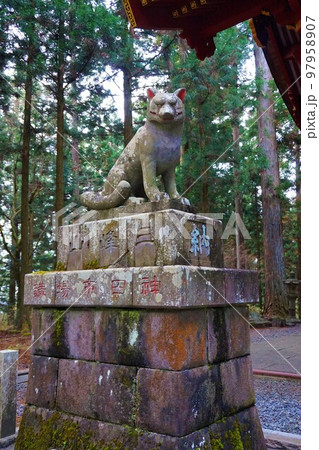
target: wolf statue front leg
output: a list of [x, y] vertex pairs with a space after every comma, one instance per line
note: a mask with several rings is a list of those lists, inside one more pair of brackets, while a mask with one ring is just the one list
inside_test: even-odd
[[156, 184], [156, 162], [151, 159], [147, 159], [142, 162], [143, 183], [145, 192], [149, 200], [155, 202], [159, 201], [164, 198], [169, 198], [168, 194], [162, 192], [161, 193]]
[[187, 205], [191, 205], [188, 199], [184, 197], [181, 197], [177, 190], [176, 186], [175, 171], [175, 167], [170, 167], [162, 176], [164, 184], [165, 190], [168, 194], [171, 199], [176, 199], [180, 200], [183, 204]]

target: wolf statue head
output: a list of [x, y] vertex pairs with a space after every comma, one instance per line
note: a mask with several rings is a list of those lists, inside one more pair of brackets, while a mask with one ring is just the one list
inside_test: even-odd
[[183, 123], [185, 117], [184, 102], [186, 91], [184, 88], [180, 88], [173, 93], [157, 92], [153, 89], [149, 88], [147, 90], [148, 101], [147, 116], [147, 120], [151, 122], [157, 122], [161, 124], [170, 124]]

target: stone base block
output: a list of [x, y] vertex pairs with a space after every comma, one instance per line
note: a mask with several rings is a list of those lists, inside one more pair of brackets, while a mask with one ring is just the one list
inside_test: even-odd
[[15, 447], [16, 450], [45, 450], [56, 448], [66, 448], [72, 450], [84, 450], [91, 449], [106, 450], [117, 449], [144, 450], [148, 449], [175, 450], [201, 449], [210, 450], [222, 449], [227, 450], [247, 449], [256, 450], [266, 450], [264, 440], [255, 407], [248, 408], [236, 414], [197, 431], [181, 437], [175, 437], [168, 435], [151, 432], [132, 427], [114, 424], [67, 414], [61, 412], [33, 406], [27, 406], [23, 417]]
[[5, 438], [14, 434], [16, 430], [16, 382], [18, 359], [18, 350], [2, 350], [0, 353], [0, 439]]
[[229, 416], [253, 405], [255, 400], [254, 395], [250, 357], [246, 356], [223, 362], [212, 366], [206, 365], [180, 371], [144, 368], [89, 361], [55, 358], [33, 355], [31, 364], [27, 395], [27, 403], [33, 405], [112, 423], [133, 426], [149, 431], [180, 437], [198, 430], [215, 422], [225, 416]]
[[[129, 215], [125, 214], [118, 208], [116, 217], [103, 220], [96, 220], [94, 215], [88, 222], [63, 226], [59, 229], [57, 270], [81, 270], [114, 267], [132, 267], [189, 264], [197, 266], [223, 267], [222, 228], [221, 221], [199, 215], [172, 209], [161, 211], [140, 212], [139, 214]], [[92, 211], [88, 214], [92, 215]]]
[[[235, 271], [224, 269], [177, 266], [151, 267], [61, 272], [27, 276], [26, 300], [35, 306], [32, 321], [33, 353], [27, 393], [27, 405], [15, 449], [52, 449], [56, 448], [104, 450], [117, 449], [238, 449], [265, 450], [261, 429], [254, 406], [254, 395], [249, 345], [248, 303], [257, 297], [256, 273], [248, 271]], [[226, 290], [231, 298], [230, 303], [225, 297]]]
[[78, 307], [91, 306], [149, 308], [181, 309], [197, 307], [206, 307], [247, 304], [258, 302], [258, 271], [210, 268], [206, 267], [182, 266], [174, 266], [156, 266], [136, 268], [108, 269], [85, 270], [28, 274], [25, 279], [25, 293], [24, 304], [29, 306], [48, 307], [52, 306], [63, 307], [71, 306]]
[[[57, 358], [91, 361], [102, 363], [158, 369], [179, 371], [222, 362], [229, 364], [228, 361], [249, 355], [249, 332], [248, 307], [243, 305], [235, 308], [227, 307], [210, 309], [162, 310], [151, 310], [103, 308], [98, 309], [86, 308], [56, 309], [52, 308], [34, 309], [32, 319], [32, 353], [38, 358], [45, 356], [50, 359], [43, 370], [40, 361], [34, 360], [36, 372], [46, 379], [57, 370], [56, 364]], [[231, 367], [224, 370], [226, 376]]]

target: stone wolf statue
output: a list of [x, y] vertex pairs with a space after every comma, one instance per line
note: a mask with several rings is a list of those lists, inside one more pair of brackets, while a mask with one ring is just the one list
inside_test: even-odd
[[[87, 192], [82, 194], [81, 203], [90, 209], [100, 210], [112, 208], [123, 205], [129, 196], [148, 198], [152, 202], [157, 202], [164, 198], [179, 199], [185, 204], [189, 205], [189, 201], [185, 198], [181, 198], [176, 189], [175, 174], [175, 167], [180, 163], [182, 130], [185, 115], [184, 110], [185, 89], [181, 88], [172, 93], [161, 93], [149, 88], [147, 90], [148, 102], [146, 123], [141, 127], [123, 151], [108, 175], [101, 193]], [[156, 178], [161, 174], [164, 185], [165, 192], [160, 192], [156, 184]]]

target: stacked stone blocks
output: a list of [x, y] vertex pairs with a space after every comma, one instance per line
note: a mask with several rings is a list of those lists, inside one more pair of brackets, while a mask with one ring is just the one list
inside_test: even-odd
[[[173, 264], [166, 266], [123, 267], [34, 274], [27, 276], [25, 303], [33, 306], [32, 328], [33, 352], [27, 395], [27, 406], [20, 430], [16, 449], [31, 448], [23, 445], [32, 437], [38, 448], [58, 448], [58, 438], [68, 442], [68, 429], [77, 448], [115, 449], [119, 448], [140, 449], [251, 448], [260, 450], [264, 448], [262, 432], [254, 405], [254, 394], [249, 346], [248, 304], [258, 301], [256, 272], [225, 269], [220, 267], [198, 267]], [[222, 248], [221, 243], [211, 243], [212, 248]], [[183, 246], [188, 250], [192, 247], [189, 242]], [[244, 447], [234, 447], [234, 441]], [[223, 260], [220, 254], [214, 261]]]

